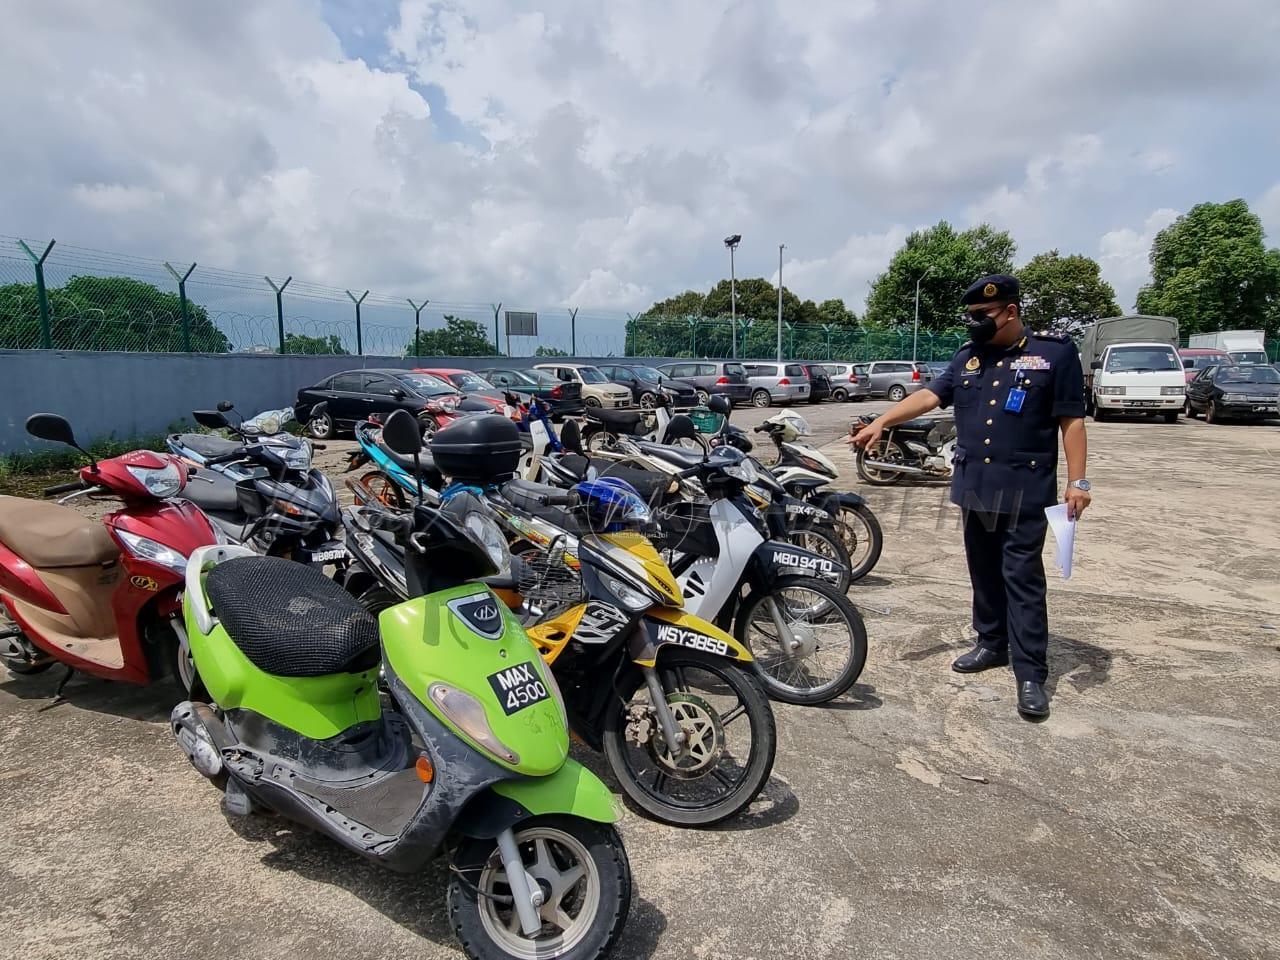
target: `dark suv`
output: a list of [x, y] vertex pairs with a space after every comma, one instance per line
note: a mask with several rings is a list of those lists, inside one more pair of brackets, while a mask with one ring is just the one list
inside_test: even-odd
[[697, 392], [699, 403], [705, 404], [711, 395], [723, 395], [736, 404], [749, 402], [752, 393], [746, 370], [742, 363], [735, 361], [678, 361], [656, 367], [664, 376], [690, 382]]
[[[299, 390], [294, 407], [294, 414], [299, 423], [310, 423], [311, 434], [321, 439], [332, 438], [340, 430], [347, 430], [376, 413], [384, 418], [396, 409], [403, 409], [417, 417], [422, 413], [430, 401], [448, 397], [460, 398], [459, 392], [443, 380], [432, 375], [399, 369], [368, 369], [342, 372], [326, 378], [315, 385]], [[312, 419], [309, 412], [323, 400], [327, 408], [323, 417]]]
[[697, 391], [693, 383], [668, 377], [654, 367], [641, 365], [603, 365], [599, 367], [610, 381], [631, 388], [635, 404], [647, 409], [654, 407], [654, 397], [664, 391], [670, 398], [673, 409], [690, 409], [698, 403]]
[[804, 363], [803, 365], [807, 373], [810, 387], [808, 402], [815, 403], [829, 399], [832, 395], [832, 382], [830, 376], [822, 366], [816, 363]]

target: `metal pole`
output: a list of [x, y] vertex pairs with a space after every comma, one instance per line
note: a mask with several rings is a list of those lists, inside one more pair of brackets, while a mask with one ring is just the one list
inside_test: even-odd
[[363, 356], [362, 337], [362, 328], [361, 305], [363, 301], [370, 291], [366, 290], [358, 299], [348, 290], [345, 292], [355, 305], [357, 346], [357, 355]]
[[917, 361], [918, 341], [919, 309], [919, 301], [920, 287], [923, 280], [926, 277], [933, 271], [934, 267], [931, 265], [918, 279], [916, 284], [915, 293], [914, 321], [913, 328], [913, 353], [912, 357], [913, 363]]
[[777, 362], [781, 363], [783, 358], [782, 344], [783, 304], [783, 288], [782, 277], [784, 244], [779, 244], [778, 300], [777, 313]]
[[630, 345], [633, 341], [633, 332], [632, 328], [635, 323], [635, 318], [633, 314], [627, 312], [628, 322], [624, 329], [624, 356], [630, 357]]
[[[576, 315], [579, 308], [571, 308], [569, 311], [571, 322], [571, 355], [577, 357], [576, 346]], [[624, 337], [624, 353], [625, 351], [625, 335]]]
[[43, 252], [38, 258], [24, 240], [17, 241], [33, 264], [36, 279], [37, 293], [41, 332], [41, 344], [44, 349], [52, 349], [51, 327], [49, 309], [44, 274], [44, 264], [56, 241], [51, 239]]
[[738, 356], [737, 343], [736, 310], [736, 274], [734, 253], [735, 255], [736, 245], [730, 245], [731, 263], [731, 327], [732, 349], [732, 358], [736, 360]]
[[284, 325], [283, 320], [282, 294], [292, 280], [291, 275], [278, 287], [270, 277], [263, 277], [275, 292], [277, 312], [279, 351], [282, 355], [286, 353]]
[[415, 335], [413, 343], [413, 351], [412, 355], [416, 357], [420, 356], [420, 316], [421, 312], [429, 303], [429, 299], [425, 299], [421, 305], [416, 305], [412, 299], [406, 298], [408, 302], [415, 312]]
[[492, 305], [494, 310], [495, 350], [495, 355], [501, 356], [501, 343], [499, 337], [499, 312], [503, 303], [500, 302], [496, 305]]
[[191, 352], [190, 328], [188, 302], [185, 291], [185, 283], [198, 264], [193, 262], [189, 269], [183, 275], [179, 275], [169, 262], [165, 261], [164, 265], [177, 282], [179, 293], [182, 325], [183, 347], [184, 352]]

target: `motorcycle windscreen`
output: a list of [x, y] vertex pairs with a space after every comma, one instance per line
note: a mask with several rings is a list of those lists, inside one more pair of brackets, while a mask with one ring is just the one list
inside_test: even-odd
[[491, 590], [479, 584], [466, 584], [392, 606], [378, 616], [384, 654], [389, 665], [414, 695], [448, 727], [504, 766], [530, 776], [545, 776], [564, 764], [569, 745], [565, 715], [549, 670], [513, 615]]

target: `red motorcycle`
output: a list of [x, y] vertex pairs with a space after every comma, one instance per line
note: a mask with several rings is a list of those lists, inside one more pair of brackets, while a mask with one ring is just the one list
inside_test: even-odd
[[[58, 663], [101, 678], [146, 684], [173, 674], [189, 688], [194, 679], [181, 618], [181, 597], [187, 557], [195, 548], [220, 542], [214, 528], [199, 508], [176, 498], [193, 469], [174, 456], [139, 450], [83, 467], [77, 480], [45, 489], [45, 496], [65, 494], [122, 500], [124, 507], [95, 522], [65, 506], [16, 497], [0, 496], [0, 600], [11, 623], [0, 620], [0, 661], [15, 674], [34, 674]], [[82, 452], [66, 419], [52, 414], [35, 414], [27, 420], [26, 431], [37, 438], [66, 444]]]

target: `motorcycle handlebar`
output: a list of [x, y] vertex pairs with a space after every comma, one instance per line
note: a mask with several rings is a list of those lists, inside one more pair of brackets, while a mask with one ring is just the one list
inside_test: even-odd
[[570, 493], [560, 495], [554, 495], [550, 494], [542, 495], [538, 498], [541, 504], [551, 506], [573, 506], [577, 504], [578, 500], [577, 495]]
[[223, 455], [209, 458], [204, 465], [209, 466], [230, 462], [244, 457], [248, 451], [247, 447], [242, 447], [237, 450]]
[[53, 496], [88, 488], [82, 479], [77, 480], [48, 487], [43, 490], [43, 496]]

